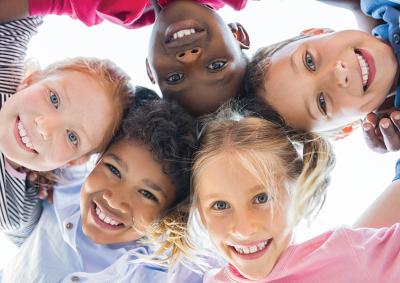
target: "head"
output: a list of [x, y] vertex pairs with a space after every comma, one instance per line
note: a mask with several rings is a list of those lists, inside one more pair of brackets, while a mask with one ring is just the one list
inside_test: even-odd
[[0, 123], [3, 125], [0, 130], [0, 149], [11, 161], [27, 168], [39, 171], [49, 171], [75, 160], [86, 157], [93, 153], [101, 152], [108, 143], [121, 119], [123, 110], [129, 98], [133, 96], [134, 90], [130, 84], [130, 78], [111, 61], [92, 58], [75, 58], [59, 62], [51, 65], [42, 71], [36, 71], [24, 79], [17, 92], [5, 103], [0, 112]]
[[[265, 278], [269, 274], [279, 257], [290, 243], [293, 229], [300, 219], [308, 217], [320, 207], [323, 201], [334, 159], [329, 143], [322, 139], [309, 135], [295, 133], [283, 124], [271, 110], [263, 118], [240, 111], [225, 109], [213, 120], [208, 123], [201, 138], [201, 148], [196, 156], [193, 168], [193, 208], [198, 210], [201, 220], [213, 243], [221, 254], [245, 277], [254, 280]], [[298, 153], [295, 144], [303, 148]]]
[[258, 50], [252, 59], [249, 66], [248, 83], [255, 94], [261, 97], [276, 109], [284, 118], [289, 125], [297, 129], [316, 132], [323, 132], [341, 128], [363, 117], [380, 106], [394, 85], [398, 64], [391, 47], [379, 39], [366, 32], [351, 30], [337, 32], [326, 32], [317, 35], [299, 36], [283, 42]]
[[98, 162], [96, 167], [88, 177], [81, 190], [81, 205], [82, 225], [85, 235], [95, 242], [101, 244], [123, 243], [136, 240], [146, 235], [149, 227], [156, 221], [168, 214], [183, 200], [189, 195], [190, 175], [190, 167], [193, 151], [196, 144], [194, 121], [188, 114], [177, 105], [163, 100], [151, 101], [146, 99], [138, 103], [137, 109], [133, 107], [125, 115], [118, 131], [110, 146]]
[[202, 115], [216, 110], [223, 102], [236, 95], [246, 69], [247, 58], [242, 49], [249, 49], [249, 37], [242, 25], [237, 23], [226, 25], [220, 16], [213, 10], [194, 1], [173, 1], [161, 11], [154, 24], [149, 46], [149, 52], [146, 62], [148, 75], [151, 81], [158, 84], [165, 98], [175, 100], [189, 111], [193, 115]]

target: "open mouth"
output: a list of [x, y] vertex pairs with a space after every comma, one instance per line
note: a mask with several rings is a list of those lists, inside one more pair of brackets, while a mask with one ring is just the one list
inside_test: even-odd
[[20, 117], [17, 117], [14, 129], [14, 135], [18, 144], [19, 144], [21, 148], [28, 152], [35, 153], [39, 153], [36, 151], [31, 139], [24, 125], [20, 119]]
[[229, 246], [234, 253], [240, 257], [244, 259], [254, 259], [260, 257], [267, 252], [268, 248], [270, 245], [273, 239], [271, 237], [270, 239], [263, 241], [258, 242], [257, 244], [251, 245], [235, 245]]
[[375, 74], [376, 71], [374, 61], [372, 57], [367, 51], [360, 49], [354, 49], [355, 53], [360, 67], [363, 90], [366, 91], [373, 81]]
[[166, 30], [165, 42], [168, 47], [179, 47], [191, 44], [203, 37], [206, 33], [205, 29], [200, 26], [197, 22], [190, 20], [186, 20], [170, 25]]
[[122, 229], [126, 227], [126, 225], [118, 220], [116, 216], [113, 215], [94, 202], [92, 202], [91, 207], [91, 211], [92, 219], [93, 217], [95, 223], [102, 228], [108, 230], [118, 230]]

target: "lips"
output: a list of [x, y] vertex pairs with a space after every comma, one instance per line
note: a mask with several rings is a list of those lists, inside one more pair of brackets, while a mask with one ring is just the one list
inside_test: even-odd
[[91, 215], [96, 225], [103, 229], [108, 230], [113, 230], [111, 231], [120, 230], [126, 228], [126, 226], [121, 219], [117, 216], [113, 214], [95, 202], [91, 202]]
[[14, 136], [19, 146], [25, 151], [32, 153], [38, 153], [35, 149], [32, 143], [32, 140], [30, 136], [25, 127], [20, 119], [20, 117], [17, 117], [14, 127]]
[[[356, 49], [355, 51], [359, 64], [361, 74], [361, 78], [363, 82], [363, 87], [364, 91], [366, 91], [372, 83], [375, 77], [376, 71], [375, 62], [371, 54], [367, 51], [363, 49]], [[366, 79], [365, 81], [365, 77], [367, 77]]]
[[197, 21], [191, 20], [185, 20], [175, 23], [171, 24], [166, 30], [165, 35], [165, 39], [164, 41], [167, 47], [183, 47], [192, 44], [196, 42], [205, 36], [206, 36], [206, 31]]

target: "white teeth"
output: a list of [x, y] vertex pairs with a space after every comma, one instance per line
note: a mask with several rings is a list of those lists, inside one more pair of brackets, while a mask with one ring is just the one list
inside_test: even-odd
[[23, 143], [29, 148], [34, 150], [34, 149], [33, 145], [31, 141], [27, 135], [27, 133], [22, 123], [20, 122], [18, 122], [17, 127], [18, 127], [18, 131]]
[[366, 61], [360, 54], [356, 53], [357, 58], [361, 69], [362, 75], [362, 83], [364, 87], [366, 86], [368, 82], [369, 68], [369, 67]]
[[267, 245], [268, 245], [268, 241], [265, 241], [263, 242], [253, 246], [233, 246], [236, 251], [240, 254], [252, 254], [258, 251], [264, 250]]
[[182, 38], [185, 36], [188, 36], [192, 34], [196, 33], [195, 29], [193, 28], [189, 29], [184, 29], [174, 33], [173, 35], [173, 39]]
[[101, 220], [106, 223], [111, 225], [116, 226], [121, 224], [122, 223], [118, 222], [111, 217], [107, 215], [98, 207], [96, 207], [96, 213], [100, 220]]

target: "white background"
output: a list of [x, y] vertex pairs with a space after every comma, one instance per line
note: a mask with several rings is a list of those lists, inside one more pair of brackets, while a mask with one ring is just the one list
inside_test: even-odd
[[[135, 84], [153, 87], [147, 79], [144, 62], [147, 52], [147, 43], [151, 27], [134, 30], [128, 30], [118, 26], [106, 23], [90, 28], [65, 16], [48, 16], [41, 27], [39, 33], [33, 39], [28, 53], [29, 57], [37, 59], [42, 66], [65, 57], [84, 56], [93, 56], [112, 59], [131, 75]], [[336, 142], [337, 163], [328, 192], [328, 199], [318, 217], [310, 227], [300, 229], [297, 240], [302, 240], [335, 226], [343, 224], [351, 224], [377, 195], [389, 184], [394, 175], [394, 167], [398, 154], [390, 154], [380, 155], [369, 151], [363, 142], [360, 129], [346, 139]], [[280, 1], [266, 0], [264, 1], [250, 1], [245, 9], [240, 12], [234, 12], [229, 8], [222, 9], [220, 13], [227, 22], [236, 21], [241, 23], [246, 27], [251, 39], [252, 48], [248, 54], [249, 56], [259, 47], [296, 35], [303, 30], [312, 27], [328, 27], [336, 30], [353, 28], [358, 29], [354, 15], [349, 11], [341, 8], [333, 7], [316, 1], [284, 0]], [[16, 248], [0, 235], [0, 268], [16, 253]]]

